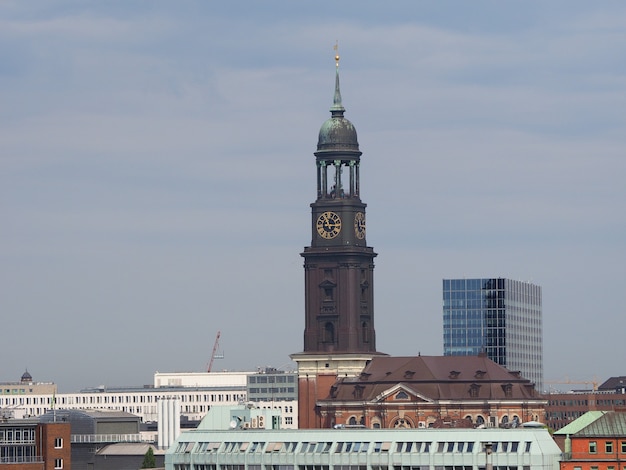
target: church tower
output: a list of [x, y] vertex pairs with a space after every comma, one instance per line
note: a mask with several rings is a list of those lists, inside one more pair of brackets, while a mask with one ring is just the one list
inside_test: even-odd
[[360, 152], [355, 127], [344, 117], [345, 109], [342, 104], [339, 81], [339, 58], [337, 54], [334, 98], [330, 118], [322, 124], [319, 134], [316, 156], [317, 199], [311, 205], [311, 245], [305, 248], [303, 253], [305, 276], [305, 323], [303, 352], [291, 355], [292, 359], [298, 363], [299, 381], [299, 428], [317, 428], [331, 425], [316, 411], [316, 399], [326, 397], [338, 376], [357, 376], [376, 353], [374, 322], [373, 288], [374, 250], [366, 244], [366, 205], [360, 198]]

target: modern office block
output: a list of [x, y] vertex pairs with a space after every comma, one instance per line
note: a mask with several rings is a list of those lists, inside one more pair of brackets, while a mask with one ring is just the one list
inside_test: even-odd
[[541, 392], [543, 388], [542, 304], [541, 287], [532, 283], [501, 278], [478, 278], [474, 279], [443, 279], [443, 329], [444, 355], [459, 355], [463, 356], [485, 354], [491, 359], [511, 371], [519, 371], [522, 376], [534, 382], [537, 390]]

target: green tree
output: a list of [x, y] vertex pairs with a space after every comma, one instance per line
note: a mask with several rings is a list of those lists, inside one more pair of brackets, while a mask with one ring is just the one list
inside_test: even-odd
[[156, 466], [156, 460], [154, 455], [153, 448], [150, 446], [146, 453], [144, 455], [144, 459], [141, 467], [142, 469], [147, 468], [155, 468]]

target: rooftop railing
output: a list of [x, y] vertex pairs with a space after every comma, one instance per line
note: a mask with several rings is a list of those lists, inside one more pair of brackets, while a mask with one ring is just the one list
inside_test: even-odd
[[130, 443], [153, 442], [152, 438], [139, 434], [71, 434], [71, 444], [88, 443]]

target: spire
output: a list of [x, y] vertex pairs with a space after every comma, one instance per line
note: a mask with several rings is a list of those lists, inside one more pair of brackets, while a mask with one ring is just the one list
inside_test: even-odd
[[343, 116], [345, 109], [342, 104], [340, 89], [339, 74], [339, 63], [340, 57], [338, 53], [338, 43], [336, 43], [334, 47], [336, 54], [335, 56], [336, 68], [335, 93], [334, 94], [333, 105], [330, 110], [333, 117], [338, 116]]
[[358, 159], [361, 154], [359, 150], [356, 131], [354, 127], [350, 121], [344, 117], [345, 109], [342, 104], [339, 80], [339, 54], [336, 52], [338, 47], [336, 43], [334, 47], [335, 51], [336, 72], [335, 89], [333, 104], [330, 109], [331, 117], [322, 124], [319, 134], [317, 150], [315, 154], [319, 159], [325, 159], [326, 152], [330, 152], [328, 161], [334, 161], [337, 157], [334, 152], [341, 151], [358, 152], [358, 155], [354, 154], [353, 157]]

